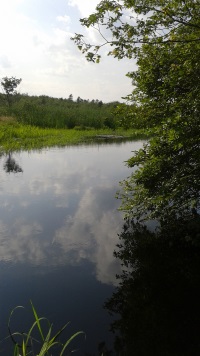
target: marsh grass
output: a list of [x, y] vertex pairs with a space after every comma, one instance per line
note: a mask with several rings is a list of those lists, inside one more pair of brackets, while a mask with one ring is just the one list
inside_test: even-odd
[[17, 122], [12, 118], [5, 119], [5, 117], [0, 117], [0, 151], [5, 152], [11, 151], [28, 150], [38, 149], [56, 146], [59, 147], [70, 145], [74, 145], [93, 142], [91, 143], [98, 142], [97, 136], [102, 135], [108, 135], [123, 136], [124, 140], [129, 139], [144, 139], [147, 137], [147, 133], [143, 130], [129, 130], [117, 129], [114, 131], [110, 129], [81, 129], [80, 127], [72, 129], [41, 128], [36, 126], [26, 125], [21, 124]]
[[[65, 341], [63, 342], [60, 341], [60, 337], [66, 329], [69, 323], [65, 324], [60, 330], [53, 334], [53, 326], [48, 319], [43, 317], [39, 317], [34, 306], [31, 301], [31, 307], [34, 319], [32, 324], [27, 332], [11, 332], [11, 320], [16, 310], [24, 307], [18, 306], [11, 311], [8, 323], [8, 327], [9, 335], [6, 339], [11, 339], [13, 346], [13, 356], [42, 356], [46, 355], [51, 356], [53, 351], [54, 353], [56, 349], [56, 355], [63, 356], [65, 355], [65, 352], [69, 345], [77, 336], [81, 334], [85, 335], [84, 331], [79, 331], [75, 333]], [[72, 353], [76, 350], [71, 350]]]
[[16, 118], [12, 116], [0, 116], [0, 123], [12, 123], [12, 124], [16, 122]]

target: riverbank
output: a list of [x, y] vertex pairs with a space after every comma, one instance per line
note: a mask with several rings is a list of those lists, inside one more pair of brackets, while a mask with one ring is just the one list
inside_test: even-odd
[[107, 128], [103, 129], [93, 129], [89, 128], [83, 130], [79, 128], [69, 129], [44, 128], [28, 125], [23, 125], [19, 123], [12, 117], [0, 117], [0, 151], [3, 152], [25, 150], [30, 150], [56, 146], [59, 147], [70, 145], [99, 142], [100, 139], [105, 140], [105, 139], [110, 140], [146, 139], [148, 136], [148, 132], [144, 130], [137, 130], [131, 129], [125, 130], [119, 128], [113, 131], [113, 130]]

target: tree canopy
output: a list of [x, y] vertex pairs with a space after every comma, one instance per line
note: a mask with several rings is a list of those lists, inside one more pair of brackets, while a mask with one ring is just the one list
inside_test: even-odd
[[154, 137], [127, 162], [130, 167], [139, 167], [122, 183], [123, 189], [123, 208], [138, 219], [149, 218], [166, 219], [172, 214], [190, 214], [192, 208], [199, 209], [200, 185], [198, 177], [200, 169], [200, 124], [199, 120], [200, 108], [200, 7], [199, 0], [194, 1], [186, 0], [143, 0], [111, 1], [103, 0], [96, 8], [96, 12], [87, 18], [79, 20], [83, 26], [95, 28], [102, 35], [103, 41], [97, 45], [88, 44], [82, 35], [76, 34], [74, 40], [82, 52], [86, 54], [88, 60], [99, 62], [101, 47], [106, 44], [110, 46], [108, 54], [120, 59], [126, 57], [136, 59], [137, 70], [128, 74], [133, 84], [133, 91], [128, 97], [134, 108], [133, 117], [137, 112], [137, 119], [147, 128], [154, 127]]
[[121, 183], [122, 189], [118, 196], [122, 199], [122, 208], [126, 213], [126, 221], [115, 256], [120, 259], [123, 267], [119, 286], [105, 306], [112, 313], [117, 313], [117, 319], [112, 324], [112, 330], [119, 331], [118, 349], [122, 355], [195, 355], [199, 354], [199, 336], [196, 332], [200, 326], [199, 291], [200, 205], [200, 182], [199, 177], [200, 165], [200, 0], [126, 0], [120, 1], [102, 0], [96, 8], [96, 12], [85, 19], [80, 19], [83, 26], [95, 28], [102, 35], [102, 42], [93, 44], [88, 43], [81, 34], [76, 34], [73, 39], [89, 61], [99, 62], [103, 45], [109, 45], [108, 54], [120, 59], [125, 57], [136, 60], [137, 69], [128, 74], [133, 84], [133, 90], [128, 97], [131, 104], [125, 115], [130, 122], [136, 120], [151, 131], [151, 139], [126, 162], [131, 170], [130, 176]]
[[17, 86], [21, 83], [22, 79], [18, 79], [14, 77], [3, 77], [1, 81], [1, 85], [3, 88], [4, 92], [5, 92], [8, 105], [11, 106], [11, 99], [13, 94], [16, 94], [16, 90]]
[[[103, 45], [109, 44], [112, 47], [108, 54], [120, 59], [126, 57], [130, 58], [137, 57], [138, 52], [141, 48], [141, 44], [149, 44], [198, 42], [200, 39], [200, 28], [199, 17], [200, 13], [199, 4], [199, 0], [123, 0], [119, 1], [109, 0], [103, 0], [96, 6], [96, 12], [92, 14], [87, 18], [80, 19], [81, 24], [87, 28], [92, 27], [101, 35], [102, 41], [97, 44], [92, 44], [87, 42], [82, 34], [76, 34], [73, 38], [79, 49], [86, 54], [87, 59], [99, 62], [100, 56], [99, 51]], [[181, 36], [176, 34], [181, 33]]]

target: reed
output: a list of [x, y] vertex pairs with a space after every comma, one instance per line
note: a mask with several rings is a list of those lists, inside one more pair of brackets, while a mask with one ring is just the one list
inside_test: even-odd
[[55, 146], [60, 147], [70, 145], [74, 145], [93, 142], [91, 143], [97, 142], [100, 135], [108, 135], [121, 136], [125, 139], [143, 139], [147, 138], [147, 132], [144, 130], [135, 130], [131, 129], [127, 130], [121, 129], [120, 128], [115, 130], [107, 129], [96, 129], [88, 128], [84, 129], [79, 126], [73, 129], [40, 128], [40, 127], [20, 124], [13, 120], [7, 121], [6, 120], [2, 121], [0, 119], [0, 151], [3, 152], [25, 150], [29, 150], [45, 148]]
[[[55, 333], [53, 333], [53, 326], [48, 319], [43, 317], [39, 317], [37, 312], [32, 302], [31, 303], [31, 307], [34, 319], [32, 324], [27, 332], [11, 332], [11, 320], [14, 313], [16, 309], [23, 308], [22, 306], [18, 306], [13, 309], [10, 314], [8, 323], [8, 327], [9, 335], [6, 339], [11, 339], [13, 346], [13, 356], [29, 356], [27, 355], [36, 356], [42, 356], [46, 355], [51, 356], [52, 352], [56, 350], [56, 355], [63, 356], [70, 343], [80, 334], [86, 335], [83, 331], [79, 331], [75, 333], [64, 342], [60, 342], [60, 337], [66, 329], [69, 323], [65, 324], [62, 328]], [[71, 352], [75, 352], [72, 349]]]

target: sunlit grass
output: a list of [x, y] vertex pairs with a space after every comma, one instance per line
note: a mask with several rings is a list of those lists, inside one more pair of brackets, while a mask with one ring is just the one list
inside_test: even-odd
[[5, 118], [0, 121], [0, 150], [5, 152], [9, 151], [26, 150], [38, 149], [48, 147], [56, 146], [60, 146], [74, 145], [81, 144], [87, 142], [93, 142], [97, 141], [97, 135], [110, 135], [123, 136], [125, 140], [127, 138], [134, 139], [147, 138], [147, 133], [143, 130], [128, 130], [118, 129], [114, 131], [110, 129], [98, 129], [100, 130], [92, 129], [85, 130], [77, 129], [65, 129], [41, 128], [34, 126], [18, 124], [15, 120], [11, 118], [6, 120]]

